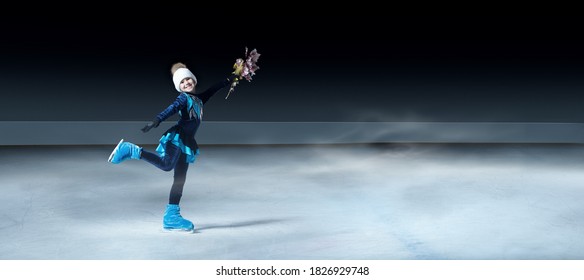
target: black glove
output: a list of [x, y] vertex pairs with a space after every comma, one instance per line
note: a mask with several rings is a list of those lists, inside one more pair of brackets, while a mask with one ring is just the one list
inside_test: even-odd
[[148, 132], [150, 129], [158, 127], [160, 123], [160, 122], [157, 118], [153, 120], [153, 121], [149, 123], [141, 129], [144, 133]]
[[231, 74], [227, 79], [227, 80], [229, 83], [230, 84], [234, 82], [236, 78], [242, 79], [241, 78], [241, 77], [235, 74]]

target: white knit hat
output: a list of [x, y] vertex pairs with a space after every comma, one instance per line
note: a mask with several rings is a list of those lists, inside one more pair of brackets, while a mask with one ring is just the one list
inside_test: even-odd
[[191, 77], [195, 82], [196, 85], [197, 81], [197, 80], [195, 76], [189, 69], [185, 68], [178, 68], [173, 75], [173, 80], [175, 87], [178, 92], [181, 92], [180, 88], [180, 84], [183, 79]]

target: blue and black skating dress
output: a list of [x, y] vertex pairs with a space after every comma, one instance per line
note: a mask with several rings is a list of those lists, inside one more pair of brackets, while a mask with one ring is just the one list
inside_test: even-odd
[[203, 115], [203, 105], [217, 92], [230, 84], [230, 78], [225, 80], [212, 86], [203, 92], [194, 94], [183, 92], [176, 98], [176, 100], [163, 111], [155, 117], [161, 122], [177, 113], [181, 116], [177, 123], [166, 131], [160, 139], [159, 144], [155, 151], [162, 157], [165, 157], [167, 144], [170, 143], [180, 148], [182, 152], [186, 157], [186, 163], [193, 163], [199, 153], [198, 145], [195, 139], [195, 135], [201, 123]]

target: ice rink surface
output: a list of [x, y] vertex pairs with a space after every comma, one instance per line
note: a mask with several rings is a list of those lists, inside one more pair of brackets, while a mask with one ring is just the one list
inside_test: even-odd
[[131, 160], [115, 165], [106, 161], [115, 143], [111, 146], [0, 146], [0, 215], [0, 259], [8, 260], [353, 260], [584, 260], [584, 145], [506, 144], [398, 144], [374, 145], [202, 146], [199, 158], [190, 167], [181, 203], [182, 216], [193, 221], [197, 229], [193, 234], [164, 233], [161, 229], [163, 214], [172, 182], [172, 172], [164, 172], [143, 161]]

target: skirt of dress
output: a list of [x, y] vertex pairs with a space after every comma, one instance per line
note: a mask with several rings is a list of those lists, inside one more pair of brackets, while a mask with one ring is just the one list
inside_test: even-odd
[[156, 151], [161, 157], [165, 157], [165, 152], [166, 144], [170, 142], [175, 145], [181, 149], [182, 153], [186, 155], [186, 162], [193, 163], [196, 159], [199, 154], [199, 150], [198, 145], [195, 140], [193, 135], [186, 135], [180, 125], [175, 125], [167, 130], [160, 139], [158, 147], [157, 146]]

